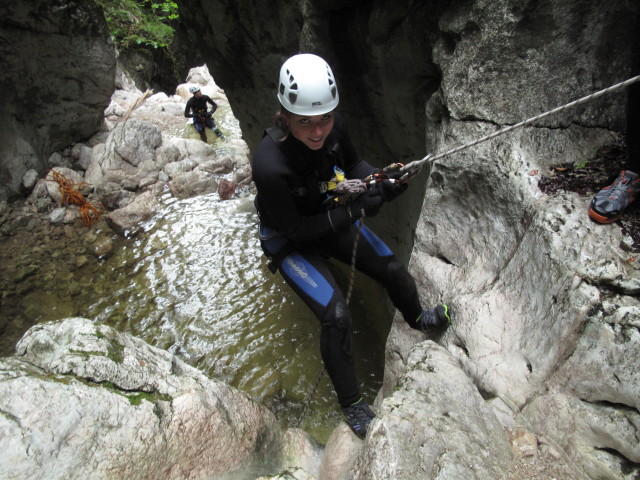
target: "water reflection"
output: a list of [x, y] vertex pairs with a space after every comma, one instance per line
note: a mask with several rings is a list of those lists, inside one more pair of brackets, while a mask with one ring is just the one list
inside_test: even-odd
[[[319, 347], [319, 323], [277, 275], [272, 275], [268, 270], [257, 240], [257, 219], [252, 202], [252, 195], [240, 191], [235, 199], [221, 202], [216, 193], [179, 201], [167, 197], [163, 211], [147, 224], [144, 232], [124, 244], [115, 255], [105, 260], [92, 284], [100, 287], [100, 294], [92, 297], [80, 314], [136, 335], [149, 343], [174, 353], [211, 376], [240, 389], [268, 406], [279, 418], [283, 427], [296, 425], [310, 393], [322, 369]], [[366, 398], [372, 402], [381, 383], [384, 358], [383, 352], [389, 317], [383, 294], [378, 286], [365, 277], [357, 276], [352, 305], [357, 368]], [[340, 418], [332, 387], [325, 375], [300, 426], [324, 442]], [[348, 268], [336, 265], [336, 276], [345, 288], [348, 282]]]

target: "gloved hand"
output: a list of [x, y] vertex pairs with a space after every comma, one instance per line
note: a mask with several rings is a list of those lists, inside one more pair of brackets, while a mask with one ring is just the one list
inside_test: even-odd
[[208, 111], [205, 115], [206, 118], [210, 118], [212, 117], [212, 113], [209, 112]]
[[377, 183], [375, 187], [377, 189], [380, 191], [380, 195], [383, 199], [383, 200], [388, 202], [393, 200], [406, 191], [408, 187], [408, 183], [393, 183], [388, 180], [384, 180]]
[[352, 202], [349, 208], [353, 220], [362, 217], [362, 213], [363, 209], [366, 217], [373, 217], [377, 214], [383, 203], [383, 199], [380, 194], [380, 190], [376, 187], [376, 188], [369, 189], [360, 195], [354, 200]]

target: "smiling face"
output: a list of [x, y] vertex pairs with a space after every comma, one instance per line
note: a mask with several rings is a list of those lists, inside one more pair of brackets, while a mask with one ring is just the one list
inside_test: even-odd
[[290, 133], [298, 140], [307, 146], [310, 150], [317, 150], [323, 147], [325, 141], [334, 126], [334, 119], [333, 112], [329, 112], [321, 115], [309, 116], [304, 116], [291, 114], [288, 120]]

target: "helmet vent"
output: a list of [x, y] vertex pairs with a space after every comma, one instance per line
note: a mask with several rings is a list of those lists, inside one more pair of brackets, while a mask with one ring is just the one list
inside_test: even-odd
[[288, 96], [291, 103], [291, 104], [295, 104], [298, 95], [296, 93], [292, 92], [290, 92]]

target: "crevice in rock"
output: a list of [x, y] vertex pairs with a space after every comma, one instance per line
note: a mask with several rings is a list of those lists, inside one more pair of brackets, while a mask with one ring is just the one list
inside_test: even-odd
[[461, 350], [467, 358], [471, 358], [469, 351], [466, 346], [462, 343], [461, 343], [457, 342], [459, 343], [454, 343], [453, 346]]
[[0, 415], [2, 415], [14, 423], [22, 430], [23, 428], [19, 418], [9, 412], [5, 411], [4, 409], [0, 409]]
[[604, 312], [603, 308], [603, 304], [599, 302], [591, 306], [587, 313], [587, 317], [589, 318], [594, 317], [598, 314]]
[[637, 475], [633, 478], [637, 478], [640, 473], [640, 463], [633, 462], [620, 452], [617, 450], [612, 448], [598, 447], [594, 447], [594, 450], [604, 452], [617, 458], [620, 462], [621, 473], [625, 475], [633, 474], [635, 472]]
[[627, 405], [622, 403], [618, 403], [604, 400], [599, 400], [595, 401], [587, 399], [580, 398], [581, 401], [588, 404], [600, 407], [614, 409], [617, 411], [628, 412], [634, 414], [640, 414], [640, 412], [633, 406]]
[[112, 382], [105, 380], [97, 380], [90, 377], [82, 378], [72, 374], [67, 374], [67, 376], [72, 377], [83, 384], [92, 387], [99, 387], [104, 388], [112, 392], [123, 396], [128, 399], [131, 405], [136, 406], [140, 404], [144, 400], [146, 400], [155, 405], [159, 401], [165, 401], [170, 402], [174, 399], [170, 395], [161, 393], [154, 389], [148, 391], [140, 390], [126, 389]]
[[[600, 281], [596, 279], [584, 277], [580, 277], [581, 281], [588, 285], [595, 287], [599, 289], [603, 297], [624, 296], [635, 298], [640, 298], [640, 292], [631, 291], [620, 286], [613, 284], [606, 280]], [[589, 310], [588, 316], [591, 316], [601, 311], [601, 304], [597, 304]], [[598, 310], [598, 305], [600, 306], [600, 310]]]
[[477, 385], [476, 386], [476, 387], [479, 393], [486, 402], [490, 401], [498, 397], [497, 396], [497, 395], [488, 391], [481, 387]]
[[443, 255], [438, 255], [436, 258], [449, 265], [458, 266], [453, 262]]
[[[599, 126], [589, 125], [573, 121], [569, 121], [556, 126], [550, 125], [543, 125], [539, 123], [531, 123], [523, 125], [511, 131], [514, 131], [524, 128], [533, 128], [552, 131], [563, 131], [573, 127], [595, 130], [606, 128], [605, 126]], [[449, 114], [449, 119], [455, 121], [463, 123], [482, 123], [491, 125], [499, 129], [505, 129], [527, 120], [524, 117], [520, 122], [512, 123], [502, 123], [492, 120], [478, 117], [472, 114], [461, 117], [456, 117]], [[541, 111], [538, 115], [545, 113]], [[548, 118], [551, 118], [555, 115], [552, 115]]]

